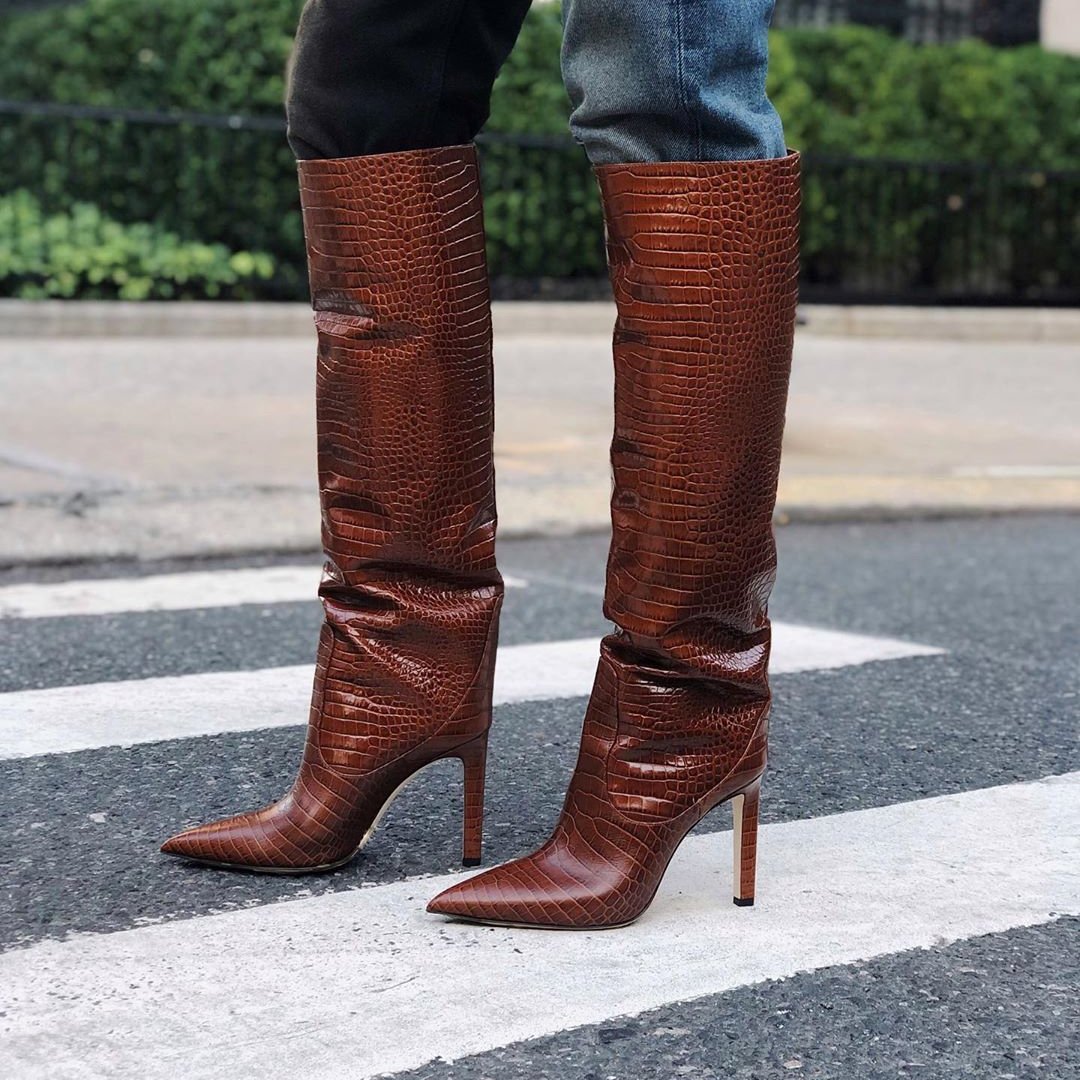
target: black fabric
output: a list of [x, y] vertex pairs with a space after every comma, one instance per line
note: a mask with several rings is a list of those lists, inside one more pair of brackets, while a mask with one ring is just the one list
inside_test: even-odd
[[298, 159], [357, 156], [471, 142], [488, 117], [492, 84], [516, 39], [531, 0], [308, 0], [301, 16], [288, 79], [287, 108], [289, 141]]

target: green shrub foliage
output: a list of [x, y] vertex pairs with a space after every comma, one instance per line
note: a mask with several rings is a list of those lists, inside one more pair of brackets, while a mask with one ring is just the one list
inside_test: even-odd
[[149, 109], [180, 109], [210, 112], [266, 113], [278, 110], [283, 99], [285, 66], [301, 5], [300, 0], [85, 0], [81, 3], [8, 17], [0, 25], [0, 97]]
[[[864, 26], [773, 32], [769, 91], [784, 119], [789, 143], [815, 158], [880, 158], [947, 163], [985, 162], [1026, 171], [1001, 197], [1000, 234], [979, 239], [992, 274], [1012, 273], [1013, 252], [1026, 236], [1033, 250], [1062, 242], [1060, 235], [1040, 234], [1013, 195], [1028, 196], [1046, 170], [1080, 168], [1080, 61], [1029, 46], [1003, 50], [974, 41], [945, 46], [916, 46]], [[268, 252], [278, 267], [269, 295], [301, 295], [304, 288], [301, 227], [292, 158], [281, 132], [0, 116], [0, 191], [31, 189], [48, 213], [86, 202], [117, 223], [148, 221], [184, 240], [212, 241], [232, 250]], [[0, 23], [0, 98], [280, 118], [284, 71], [301, 0], [86, 0], [81, 4], [12, 16]], [[484, 148], [487, 227], [493, 272], [513, 277], [594, 277], [603, 271], [596, 186], [580, 149], [525, 150], [493, 139]], [[884, 174], [869, 193], [882, 206], [882, 224], [872, 238], [848, 236], [850, 190], [816, 167], [808, 172], [804, 203], [804, 277], [822, 282], [855, 281], [869, 263], [890, 251], [899, 278], [926, 279], [950, 272], [950, 229], [960, 235], [964, 211], [991, 197], [929, 180], [925, 200], [895, 173]], [[554, 3], [533, 8], [521, 38], [499, 77], [487, 131], [550, 139], [565, 136], [569, 105], [559, 77], [559, 10]]]
[[269, 255], [229, 251], [222, 245], [185, 241], [157, 225], [142, 223], [123, 225], [106, 218], [96, 206], [77, 203], [64, 213], [45, 214], [37, 198], [26, 190], [0, 197], [0, 235], [14, 237], [14, 241], [0, 246], [0, 294], [25, 298], [180, 299], [207, 297], [246, 299], [257, 295], [259, 283], [273, 277], [274, 261]]

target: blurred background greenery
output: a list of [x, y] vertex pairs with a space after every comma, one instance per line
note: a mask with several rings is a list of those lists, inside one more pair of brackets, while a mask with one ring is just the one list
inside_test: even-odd
[[[301, 0], [87, 0], [10, 14], [0, 20], [0, 235], [14, 235], [0, 263], [0, 293], [22, 296], [301, 298], [306, 287], [293, 163], [281, 127], [284, 69]], [[872, 26], [774, 29], [769, 90], [785, 122], [788, 141], [806, 154], [803, 294], [830, 298], [1075, 302], [1080, 293], [1080, 58], [1052, 53], [1033, 43], [1005, 48], [974, 39], [925, 45]], [[582, 154], [566, 137], [568, 104], [557, 69], [560, 26], [557, 4], [536, 4], [497, 85], [483, 149], [490, 258], [503, 294], [591, 295], [604, 271], [595, 184]]]

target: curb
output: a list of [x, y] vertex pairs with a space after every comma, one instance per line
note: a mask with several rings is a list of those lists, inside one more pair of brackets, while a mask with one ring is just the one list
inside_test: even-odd
[[[269, 488], [190, 492], [172, 491], [121, 492], [42, 497], [0, 506], [0, 569], [120, 562], [146, 562], [316, 554], [320, 549], [318, 498], [314, 490]], [[980, 518], [1027, 515], [1080, 515], [1080, 491], [1055, 487], [1040, 493], [1004, 492], [997, 498], [966, 499], [963, 491], [940, 492], [934, 500], [893, 492], [891, 498], [861, 490], [848, 502], [823, 500], [798, 485], [781, 496], [774, 519], [779, 527], [797, 524], [862, 524]], [[606, 533], [610, 527], [608, 491], [585, 483], [576, 489], [526, 491], [510, 487], [500, 494], [500, 539], [530, 539]]]
[[311, 309], [305, 305], [291, 303], [221, 302], [184, 302], [64, 301], [52, 300], [32, 301], [0, 299], [0, 336], [9, 338], [164, 337], [273, 337], [310, 335], [313, 328]]
[[1071, 343], [1080, 341], [1080, 309], [1032, 308], [913, 307], [808, 304], [800, 306], [801, 332], [825, 336], [963, 341]]
[[[25, 301], [0, 299], [0, 335], [10, 338], [160, 337], [311, 337], [312, 313], [307, 305], [295, 303], [230, 302]], [[827, 336], [969, 341], [1080, 342], [1080, 309], [935, 307], [905, 307], [805, 304], [799, 308], [800, 333]], [[610, 335], [615, 310], [611, 302], [496, 301], [492, 304], [495, 333], [505, 335]]]

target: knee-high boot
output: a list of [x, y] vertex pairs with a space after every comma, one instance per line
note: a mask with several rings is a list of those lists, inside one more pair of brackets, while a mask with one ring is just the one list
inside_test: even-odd
[[326, 564], [320, 591], [324, 610], [307, 738], [298, 777], [287, 795], [269, 807], [183, 832], [164, 843], [163, 852], [222, 866], [286, 873], [331, 869], [348, 861], [363, 844], [396, 791], [422, 767], [444, 757], [458, 757], [466, 767], [465, 862], [479, 862], [485, 758], [502, 581], [496, 568], [490, 308], [476, 155], [471, 145], [352, 158], [302, 161], [299, 168], [318, 344], [317, 393], [318, 465]]
[[759, 788], [766, 761], [770, 632], [766, 608], [776, 569], [772, 525], [791, 357], [797, 283], [798, 157], [774, 160], [603, 166], [598, 171], [607, 224], [609, 263], [618, 312], [614, 341], [616, 387], [611, 544], [604, 609], [617, 628], [604, 639], [577, 762], [560, 820], [551, 839], [536, 853], [479, 875], [435, 897], [428, 910], [466, 919], [557, 928], [603, 928], [636, 920], [651, 902], [673, 852], [691, 828], [719, 803], [735, 800], [736, 903], [753, 902]]

